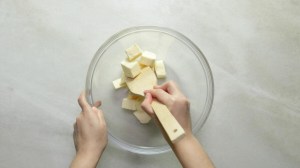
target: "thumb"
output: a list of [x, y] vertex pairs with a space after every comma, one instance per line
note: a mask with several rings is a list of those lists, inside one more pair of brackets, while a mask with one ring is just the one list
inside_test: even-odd
[[145, 98], [141, 105], [142, 109], [152, 117], [154, 116], [154, 112], [151, 106], [152, 100], [153, 99], [150, 93], [145, 93]]
[[159, 101], [164, 104], [168, 107], [172, 107], [170, 106], [174, 103], [173, 102], [172, 96], [165, 91], [161, 89], [151, 89], [153, 90], [148, 90], [147, 93], [150, 93], [152, 97], [156, 98]]

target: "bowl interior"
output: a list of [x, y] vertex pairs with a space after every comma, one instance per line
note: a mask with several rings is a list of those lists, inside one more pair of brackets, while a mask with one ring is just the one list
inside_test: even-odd
[[172, 80], [176, 82], [184, 93], [190, 100], [190, 110], [191, 114], [193, 131], [197, 133], [205, 121], [209, 113], [212, 103], [213, 87], [212, 76], [208, 65], [203, 55], [197, 47], [190, 41], [179, 33], [168, 29], [152, 27], [139, 27], [141, 28], [128, 29], [115, 35], [106, 42], [97, 52], [90, 66], [87, 81], [88, 99], [93, 103], [98, 100], [102, 101], [101, 109], [103, 110], [108, 127], [111, 140], [121, 147], [131, 152], [147, 154], [160, 153], [170, 150], [168, 145], [153, 122], [145, 125], [140, 124], [131, 112], [121, 108], [122, 99], [126, 97], [128, 90], [123, 88], [116, 91], [112, 85], [112, 81], [120, 77], [122, 71], [120, 62], [126, 58], [125, 49], [136, 42], [143, 50], [147, 50], [157, 54], [157, 60], [164, 60], [167, 73], [167, 79], [157, 81], [161, 84], [168, 80]]

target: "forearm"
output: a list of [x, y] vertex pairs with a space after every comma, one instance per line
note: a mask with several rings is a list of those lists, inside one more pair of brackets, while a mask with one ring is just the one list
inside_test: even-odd
[[177, 142], [171, 146], [178, 159], [184, 168], [214, 168], [213, 164], [199, 142], [198, 141], [193, 135], [186, 135], [185, 137]]

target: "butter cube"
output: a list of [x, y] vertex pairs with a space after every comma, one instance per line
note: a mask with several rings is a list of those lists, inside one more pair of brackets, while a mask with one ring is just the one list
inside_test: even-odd
[[120, 84], [125, 84], [126, 83], [125, 79], [126, 77], [124, 73], [125, 72], [122, 72]]
[[142, 109], [141, 105], [144, 100], [145, 99], [139, 99], [136, 104], [136, 110], [142, 112], [146, 112]]
[[137, 101], [136, 104], [136, 111], [132, 114], [134, 114], [141, 124], [146, 124], [150, 122], [151, 118], [146, 112], [142, 109], [141, 104], [143, 101], [143, 99], [141, 99]]
[[136, 107], [137, 101], [133, 99], [125, 98], [124, 98], [122, 102], [122, 108], [129, 110], [136, 110]]
[[150, 122], [151, 118], [147, 113], [139, 111], [136, 111], [132, 114], [134, 114], [137, 119], [138, 119], [141, 124], [146, 124]]
[[115, 89], [118, 89], [126, 86], [126, 83], [125, 82], [121, 82], [121, 78], [120, 78], [118, 79], [117, 79], [113, 81], [113, 85]]
[[133, 45], [125, 50], [126, 53], [128, 57], [128, 60], [131, 61], [133, 60], [142, 54], [142, 51], [140, 47], [136, 44]]
[[134, 62], [123, 61], [122, 63], [121, 61], [121, 65], [124, 73], [126, 77], [133, 78], [137, 76], [141, 71], [141, 69], [138, 62], [134, 61]]
[[155, 70], [155, 71], [157, 78], [162, 79], [160, 78], [165, 78], [166, 76], [166, 72], [164, 64], [162, 60], [159, 60], [155, 61], [155, 66], [154, 64]]
[[140, 68], [142, 69], [146, 67], [147, 67], [147, 66], [139, 63]]
[[148, 51], [144, 51], [142, 54], [141, 58], [140, 59], [139, 63], [147, 66], [153, 66], [154, 62], [155, 62], [156, 56], [154, 53]]

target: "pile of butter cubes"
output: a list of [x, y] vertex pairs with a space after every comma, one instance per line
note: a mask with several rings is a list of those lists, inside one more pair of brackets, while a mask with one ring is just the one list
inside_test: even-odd
[[161, 79], [166, 77], [166, 72], [163, 60], [156, 60], [156, 54], [148, 51], [143, 51], [136, 43], [125, 50], [126, 55], [127, 55], [126, 59], [121, 62], [122, 71], [122, 75], [120, 78], [113, 81], [113, 85], [115, 89], [124, 88], [128, 87], [128, 93], [127, 97], [122, 100], [122, 108], [133, 111], [134, 116], [138, 119], [140, 123], [145, 124], [150, 122], [151, 118], [146, 112], [142, 110], [141, 105], [144, 99], [144, 91], [153, 88], [153, 86], [157, 84], [157, 79]]

